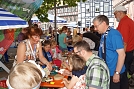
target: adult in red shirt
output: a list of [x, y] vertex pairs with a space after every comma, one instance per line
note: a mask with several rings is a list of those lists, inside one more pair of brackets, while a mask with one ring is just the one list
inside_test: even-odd
[[131, 75], [132, 73], [133, 72], [134, 74], [134, 71], [131, 71], [130, 70], [130, 66], [133, 60], [134, 56], [133, 57], [134, 47], [134, 21], [131, 19], [126, 15], [127, 13], [127, 9], [123, 6], [117, 6], [114, 10], [114, 14], [116, 19], [119, 23], [119, 24], [117, 28], [122, 35], [123, 36], [124, 44], [124, 48], [126, 52], [126, 56], [125, 61], [126, 71], [130, 73]]

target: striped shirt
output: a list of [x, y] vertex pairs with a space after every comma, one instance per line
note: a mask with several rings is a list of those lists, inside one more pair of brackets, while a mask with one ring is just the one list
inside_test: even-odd
[[108, 67], [107, 66], [103, 60], [97, 56], [93, 54], [86, 63], [86, 64], [88, 67], [86, 73], [86, 89], [90, 89], [88, 88], [91, 87], [99, 89], [109, 89], [110, 80], [110, 76]]

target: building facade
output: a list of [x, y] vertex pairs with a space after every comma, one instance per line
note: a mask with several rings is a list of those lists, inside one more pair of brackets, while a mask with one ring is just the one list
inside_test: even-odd
[[113, 26], [114, 26], [114, 16], [112, 12], [113, 12], [112, 1], [113, 0], [87, 0], [86, 2], [82, 2], [82, 0], [79, 4], [78, 2], [78, 21], [80, 26], [83, 27], [89, 27], [93, 24], [92, 23], [93, 18], [99, 15], [105, 15], [109, 18], [110, 24], [108, 25]]
[[[61, 6], [57, 6], [56, 8], [56, 12], [57, 16], [62, 18], [66, 20], [68, 21], [66, 22], [77, 22], [78, 18], [78, 6], [74, 7], [70, 7], [67, 5], [63, 5]], [[50, 10], [49, 10], [48, 14], [49, 13], [54, 15], [54, 9]]]
[[[85, 2], [81, 2], [83, 1], [81, 0], [82, 1], [77, 4], [79, 5], [75, 7], [68, 7], [68, 5], [64, 5], [62, 4], [56, 7], [56, 12], [57, 16], [65, 19], [65, 21], [66, 19], [68, 23], [70, 22], [74, 22], [78, 23], [79, 27], [83, 28], [85, 27], [89, 27], [93, 24], [92, 23], [93, 18], [94, 18], [98, 15], [106, 15], [109, 19], [110, 23], [108, 24], [113, 27], [114, 27], [114, 23], [115, 21], [113, 11], [113, 4], [115, 4], [115, 1], [121, 1], [119, 0], [88, 0]], [[54, 15], [54, 9], [50, 10], [49, 9], [49, 13]]]

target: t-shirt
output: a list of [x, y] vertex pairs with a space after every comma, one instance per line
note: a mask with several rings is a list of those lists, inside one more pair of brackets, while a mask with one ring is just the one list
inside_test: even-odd
[[[120, 49], [124, 49], [124, 46], [122, 37], [118, 30], [116, 30], [110, 27], [110, 31], [109, 31], [107, 36], [106, 37], [106, 62], [110, 71], [110, 76], [113, 76], [116, 69], [117, 64], [118, 60], [118, 54], [116, 50]], [[103, 58], [102, 53], [104, 49], [104, 35], [103, 33], [100, 43], [99, 51], [99, 55], [102, 59]], [[123, 66], [121, 72], [119, 73], [123, 73], [125, 70], [125, 66]]]
[[67, 46], [64, 42], [64, 38], [66, 38], [66, 34], [65, 33], [61, 33], [59, 36], [59, 46], [63, 48], [67, 48]]
[[[65, 39], [70, 40], [72, 39], [72, 35], [68, 35], [70, 36], [66, 36], [68, 37]], [[72, 42], [68, 42], [68, 45], [72, 45]]]
[[42, 49], [44, 57], [50, 62], [52, 61], [52, 57], [50, 53], [51, 52], [47, 52], [43, 49]]
[[134, 21], [127, 16], [124, 16], [119, 23], [117, 30], [119, 30], [120, 34], [121, 33], [123, 37], [123, 41], [126, 43], [127, 43], [126, 51], [128, 51], [126, 52], [134, 50]]
[[24, 33], [20, 32], [18, 36], [18, 42], [20, 42], [24, 40], [25, 40], [26, 37]]

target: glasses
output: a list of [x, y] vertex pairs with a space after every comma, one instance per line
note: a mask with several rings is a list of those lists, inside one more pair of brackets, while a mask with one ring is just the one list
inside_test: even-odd
[[74, 53], [77, 54], [81, 51], [77, 51], [77, 52]]
[[97, 27], [103, 23], [101, 21], [99, 24], [95, 26], [94, 24], [94, 28], [99, 28]]

